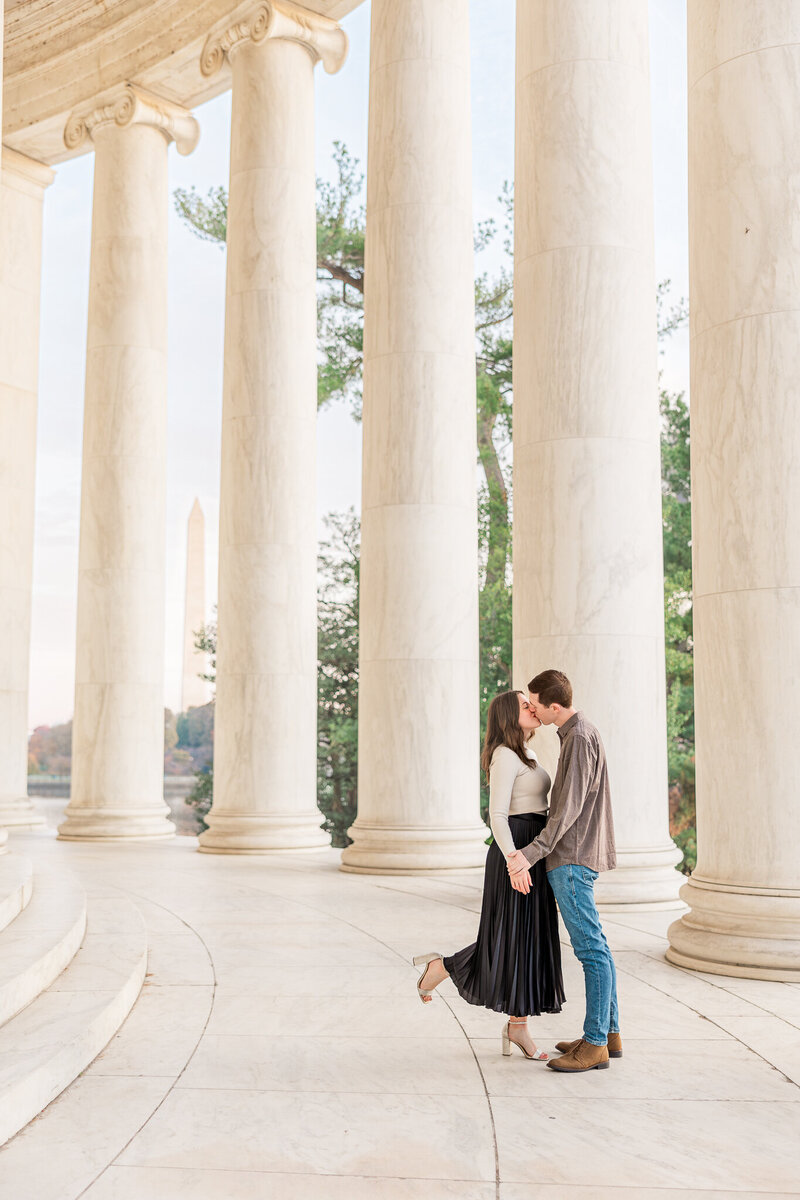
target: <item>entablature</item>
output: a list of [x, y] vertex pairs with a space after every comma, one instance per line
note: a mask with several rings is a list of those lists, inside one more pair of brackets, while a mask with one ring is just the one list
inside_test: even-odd
[[[225, 0], [107, 0], [102, 6], [91, 0], [6, 0], [3, 96], [3, 143], [30, 157], [52, 165], [88, 151], [90, 142], [68, 147], [63, 135], [71, 113], [92, 103], [101, 104], [124, 84], [134, 83], [149, 93], [189, 109], [229, 89], [232, 77], [226, 60], [213, 75], [202, 73], [202, 51], [214, 31], [235, 19], [243, 4]], [[308, 0], [302, 6], [279, 2], [277, 6], [307, 13], [312, 21], [320, 17], [337, 20], [359, 6], [364, 0]]]

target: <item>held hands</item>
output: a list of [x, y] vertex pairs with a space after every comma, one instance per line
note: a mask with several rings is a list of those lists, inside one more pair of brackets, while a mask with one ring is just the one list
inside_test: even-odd
[[510, 880], [512, 888], [524, 894], [528, 894], [532, 887], [529, 868], [528, 870], [522, 871], [510, 876]]
[[512, 854], [507, 856], [507, 865], [512, 888], [527, 895], [531, 889], [530, 864], [524, 855], [519, 849]]

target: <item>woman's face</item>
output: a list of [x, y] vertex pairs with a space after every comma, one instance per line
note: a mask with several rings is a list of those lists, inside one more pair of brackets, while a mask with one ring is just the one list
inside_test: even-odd
[[541, 722], [532, 710], [527, 697], [524, 693], [518, 693], [520, 709], [519, 714], [519, 724], [524, 733], [528, 733], [532, 732], [541, 725]]

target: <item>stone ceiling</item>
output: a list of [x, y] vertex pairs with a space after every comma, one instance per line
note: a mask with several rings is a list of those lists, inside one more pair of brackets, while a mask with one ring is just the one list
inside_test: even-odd
[[[209, 81], [200, 72], [200, 54], [208, 33], [256, 7], [257, 0], [236, 3], [231, 0], [5, 0], [5, 24], [3, 117], [3, 142], [28, 156], [53, 164], [73, 156], [63, 143], [63, 128], [72, 110], [130, 80], [166, 98], [193, 107], [230, 87], [230, 75], [226, 67]], [[356, 8], [364, 0], [307, 0], [303, 7], [336, 20]]]

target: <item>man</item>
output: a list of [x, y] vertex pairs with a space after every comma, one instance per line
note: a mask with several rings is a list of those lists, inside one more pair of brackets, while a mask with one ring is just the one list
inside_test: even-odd
[[530, 707], [543, 725], [556, 725], [562, 747], [551, 794], [550, 815], [544, 830], [528, 845], [506, 857], [512, 886], [522, 892], [530, 891], [530, 865], [546, 856], [547, 877], [571, 940], [572, 947], [584, 970], [586, 997], [586, 1015], [582, 1039], [556, 1044], [562, 1056], [548, 1060], [548, 1067], [565, 1073], [608, 1068], [610, 1057], [622, 1057], [618, 1018], [615, 965], [598, 917], [593, 888], [599, 872], [611, 869], [617, 864], [605, 752], [597, 729], [572, 704], [572, 687], [566, 675], [554, 669], [538, 674], [528, 685]]

